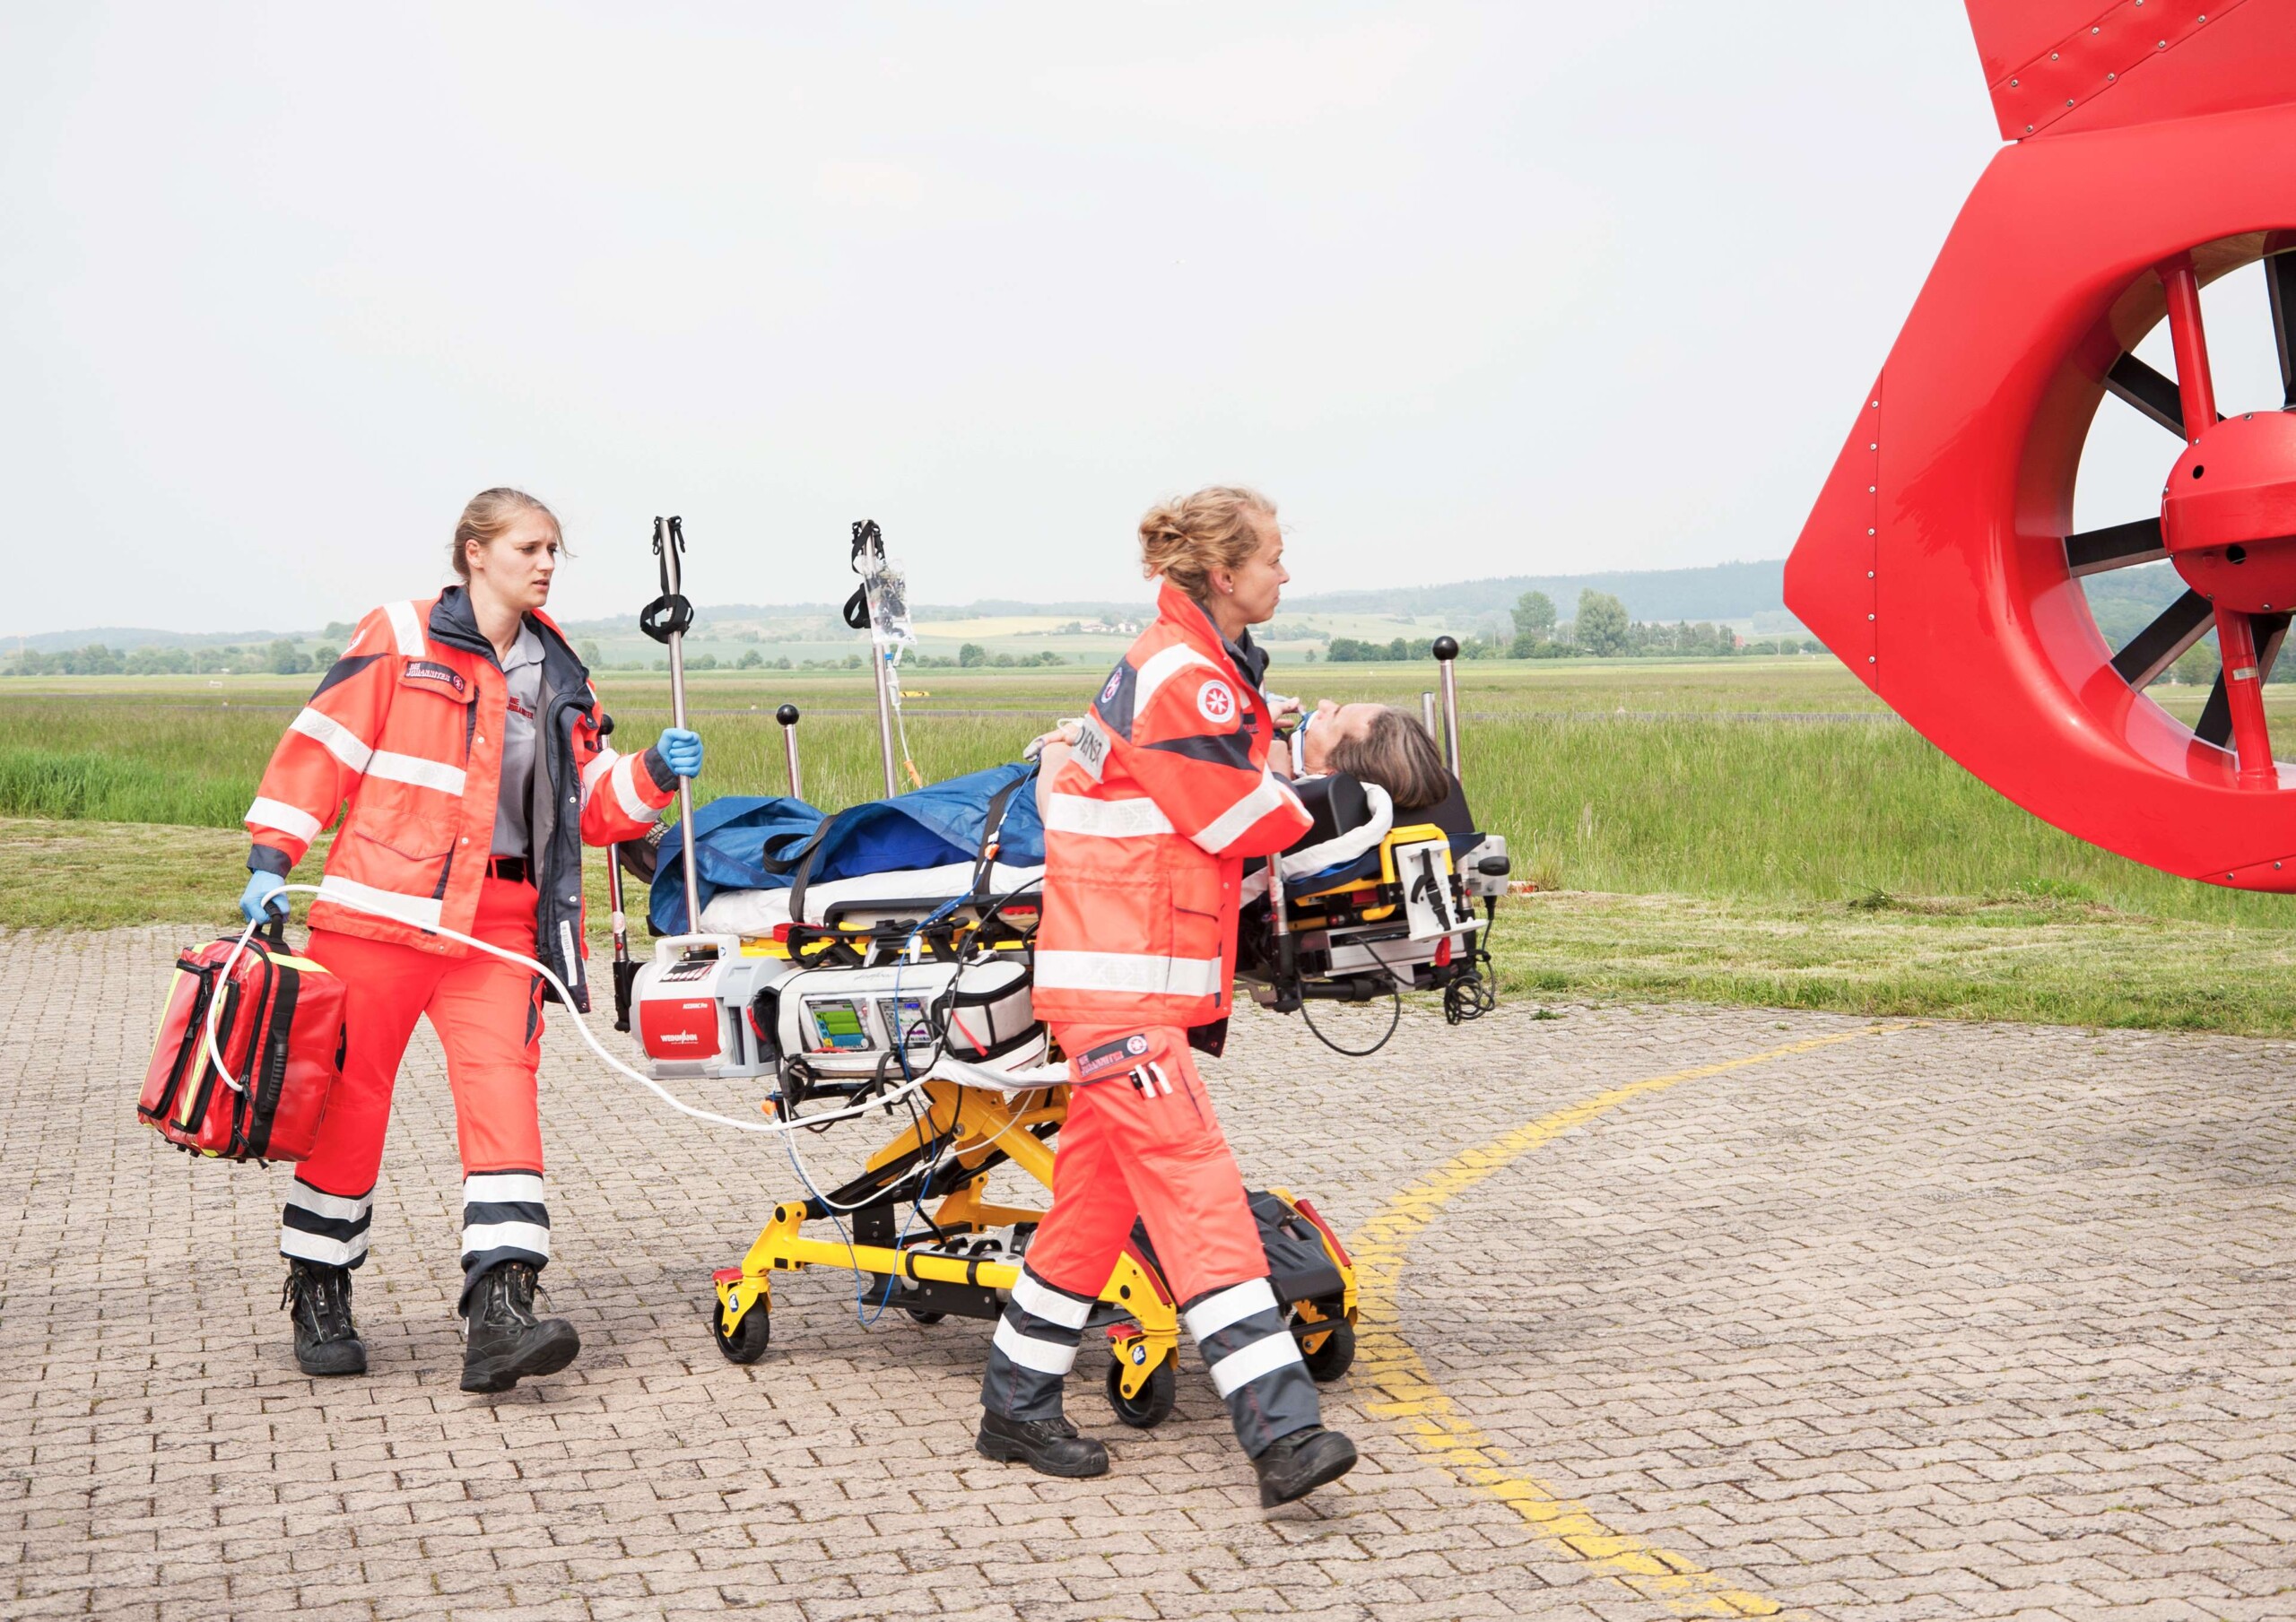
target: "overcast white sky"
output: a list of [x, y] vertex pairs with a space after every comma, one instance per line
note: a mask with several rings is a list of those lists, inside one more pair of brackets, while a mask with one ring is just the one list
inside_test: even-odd
[[848, 522], [875, 516], [924, 601], [1136, 595], [1131, 525], [1154, 497], [1217, 480], [1257, 482], [1282, 503], [1298, 592], [1516, 572], [1664, 567], [1784, 554], [1995, 134], [1960, 4], [1405, 5], [49, 5], [0, 9], [0, 473], [9, 591], [0, 632], [106, 624], [197, 630], [314, 626], [437, 585], [454, 514], [482, 485], [519, 483], [557, 507], [578, 552], [552, 606], [569, 617], [633, 611], [653, 589], [643, 542], [656, 512], [684, 514], [704, 603], [841, 597]]

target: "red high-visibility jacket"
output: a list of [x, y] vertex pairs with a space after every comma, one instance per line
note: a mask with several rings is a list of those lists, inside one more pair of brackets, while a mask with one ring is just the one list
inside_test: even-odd
[[[254, 842], [249, 868], [285, 874], [342, 810], [342, 820], [309, 919], [313, 926], [460, 957], [471, 950], [423, 931], [435, 924], [471, 934], [495, 826], [509, 684], [459, 586], [430, 600], [390, 603], [371, 612], [278, 743], [245, 821]], [[529, 615], [544, 650], [529, 820], [530, 874], [538, 892], [535, 958], [552, 966], [587, 1010], [580, 846], [641, 837], [673, 796], [675, 780], [655, 750], [624, 757], [604, 744], [598, 702], [585, 669], [550, 619]], [[387, 917], [342, 904], [383, 908]]]
[[1167, 583], [1159, 593], [1159, 617], [1129, 650], [1098, 694], [1077, 745], [1050, 782], [1045, 813], [1047, 872], [1034, 959], [1034, 1010], [1047, 1019], [1101, 1025], [1205, 1027], [1224, 1019], [1229, 1010], [1236, 950], [1240, 877], [1245, 859], [1283, 851], [1311, 823], [1287, 782], [1266, 770], [1274, 724], [1255, 669], [1245, 669], [1200, 604]]

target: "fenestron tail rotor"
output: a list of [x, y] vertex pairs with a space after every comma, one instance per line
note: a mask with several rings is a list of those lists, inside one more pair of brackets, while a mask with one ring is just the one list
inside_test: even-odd
[[[2097, 12], [2087, 0], [1969, 0], [2005, 148], [1996, 153], [1961, 213], [1851, 431], [1787, 567], [1787, 605], [1921, 733], [2012, 800], [2079, 837], [2165, 870], [2227, 885], [2296, 891], [2296, 772], [2274, 762], [2263, 692], [2296, 611], [2296, 6]], [[2159, 512], [2083, 531], [2070, 521], [2083, 447], [2108, 395], [2169, 432]], [[2199, 297], [2205, 284], [2261, 261], [2283, 391], [2277, 409], [2219, 413]], [[2166, 559], [2184, 590], [2116, 650], [2089, 606], [2099, 577]], [[2193, 726], [2144, 690], [2213, 631], [2222, 673]], [[2175, 356], [2172, 377], [2135, 352], [2163, 322]]]

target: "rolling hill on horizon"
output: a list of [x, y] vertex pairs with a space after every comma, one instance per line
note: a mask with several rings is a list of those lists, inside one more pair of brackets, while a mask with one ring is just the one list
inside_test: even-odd
[[[1564, 619], [1571, 615], [1580, 592], [1590, 589], [1618, 595], [1633, 619], [1654, 621], [1741, 620], [1782, 612], [1782, 559], [1661, 570], [1606, 571], [1578, 575], [1491, 577], [1452, 583], [1300, 594], [1285, 598], [1281, 615], [1406, 616], [1468, 621], [1484, 616], [1503, 616], [1525, 591], [1544, 590]], [[99, 643], [126, 650], [140, 647], [192, 647], [318, 639], [323, 631], [266, 629], [191, 632], [144, 628], [99, 627], [25, 633], [0, 639], [0, 653], [20, 647], [46, 654]], [[1012, 598], [984, 599], [962, 605], [918, 603], [912, 610], [918, 625], [1021, 615], [1107, 619], [1140, 616], [1152, 601], [1144, 591], [1139, 598], [1038, 602]], [[834, 619], [839, 604], [819, 602], [779, 604], [696, 604], [700, 621]], [[612, 635], [636, 629], [636, 613], [562, 622], [569, 635]]]

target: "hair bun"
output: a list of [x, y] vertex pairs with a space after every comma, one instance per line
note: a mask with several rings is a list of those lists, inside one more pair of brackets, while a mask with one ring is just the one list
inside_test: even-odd
[[1247, 487], [1213, 486], [1154, 507], [1143, 516], [1138, 527], [1144, 575], [1152, 579], [1161, 577], [1198, 601], [1210, 594], [1209, 572], [1213, 568], [1238, 568], [1257, 551], [1262, 542], [1254, 517], [1275, 518], [1275, 504]]

